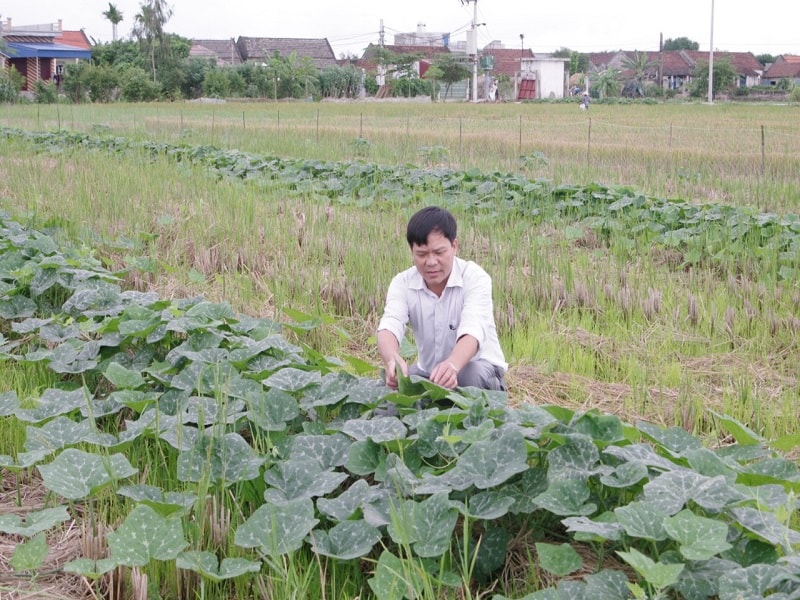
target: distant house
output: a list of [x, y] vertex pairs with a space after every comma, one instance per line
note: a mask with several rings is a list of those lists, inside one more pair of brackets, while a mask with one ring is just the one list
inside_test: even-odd
[[800, 85], [800, 55], [783, 55], [778, 57], [774, 63], [767, 69], [763, 76], [763, 81], [765, 85], [776, 86], [783, 80], [787, 80], [792, 82], [796, 85]]
[[190, 58], [199, 58], [210, 59], [218, 66], [230, 66], [240, 64], [243, 62], [238, 46], [234, 38], [220, 40], [205, 40], [192, 39], [189, 54]]
[[337, 62], [334, 52], [327, 38], [316, 39], [312, 38], [280, 38], [250, 37], [240, 36], [237, 41], [238, 50], [243, 62], [255, 62], [260, 63], [265, 62], [277, 53], [281, 57], [286, 58], [294, 52], [299, 57], [309, 57], [319, 71], [326, 68], [336, 66]]
[[568, 71], [565, 64], [569, 62], [569, 58], [560, 58], [540, 56], [523, 59], [517, 95], [517, 100], [553, 98], [562, 98], [566, 95]]
[[13, 26], [9, 17], [5, 24], [0, 23], [0, 36], [4, 40], [5, 49], [0, 50], [0, 65], [4, 69], [14, 68], [24, 77], [23, 91], [33, 90], [38, 80], [60, 82], [64, 64], [90, 59], [92, 54], [84, 32], [69, 32], [63, 30], [61, 20], [54, 24]]
[[[676, 51], [649, 51], [641, 52], [620, 50], [616, 52], [591, 53], [588, 55], [590, 66], [590, 74], [597, 74], [611, 67], [619, 71], [623, 80], [629, 78], [634, 74], [627, 65], [634, 60], [636, 54], [645, 54], [651, 66], [645, 74], [646, 79], [656, 83], [660, 80], [662, 89], [685, 90], [692, 80], [699, 64], [708, 64], [709, 52], [680, 50]], [[763, 67], [751, 52], [726, 52], [716, 51], [714, 55], [714, 61], [729, 61], [737, 74], [737, 79], [734, 83], [738, 87], [749, 87], [761, 84]]]

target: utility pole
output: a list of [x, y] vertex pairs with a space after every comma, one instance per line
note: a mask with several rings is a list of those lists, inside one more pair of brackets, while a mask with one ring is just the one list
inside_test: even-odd
[[460, 0], [462, 4], [469, 4], [469, 2], [474, 2], [474, 10], [471, 28], [467, 33], [467, 53], [470, 57], [473, 64], [472, 83], [472, 102], [477, 102], [478, 59], [477, 42], [477, 0]]
[[714, 28], [714, 0], [711, 0], [711, 30], [710, 39], [709, 62], [708, 87], [708, 103], [713, 105], [713, 72], [714, 50], [713, 34]]

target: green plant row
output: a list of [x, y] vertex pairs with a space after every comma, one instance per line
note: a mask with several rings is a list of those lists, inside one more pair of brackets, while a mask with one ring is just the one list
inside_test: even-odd
[[[621, 598], [676, 594], [686, 598], [795, 597], [800, 593], [799, 533], [792, 527], [800, 481], [797, 465], [778, 452], [796, 446], [798, 439], [764, 440], [729, 416], [710, 414], [737, 443], [711, 450], [682, 429], [626, 424], [615, 416], [576, 412], [556, 406], [507, 406], [505, 395], [466, 388], [453, 393], [423, 380], [403, 378], [396, 393], [363, 374], [372, 368], [354, 359], [325, 357], [310, 347], [291, 343], [280, 332], [285, 327], [301, 334], [319, 323], [298, 313], [289, 324], [251, 318], [201, 298], [173, 300], [120, 288], [121, 274], [106, 271], [87, 249], [61, 247], [50, 235], [28, 229], [4, 216], [0, 228], [0, 351], [4, 361], [47, 365], [62, 381], [35, 397], [20, 397], [13, 389], [0, 393], [0, 418], [15, 420], [27, 429], [24, 449], [0, 458], [2, 468], [17, 471], [36, 468], [47, 490], [67, 502], [19, 517], [0, 516], [0, 532], [22, 536], [12, 563], [19, 572], [36, 571], [46, 531], [114, 496], [126, 507], [123, 521], [107, 536], [108, 556], [87, 556], [66, 564], [65, 570], [96, 578], [120, 566], [147, 570], [160, 561], [197, 573], [207, 582], [239, 581], [280, 570], [283, 560], [303, 552], [339, 563], [364, 561], [368, 588], [377, 598], [436, 597], [455, 587], [486, 590], [505, 564], [514, 537], [524, 530], [536, 532], [535, 561], [539, 568], [562, 582], [525, 598]], [[238, 515], [229, 541], [212, 543], [196, 533], [209, 502], [230, 492]], [[161, 465], [143, 465], [133, 458], [141, 447], [155, 448]], [[591, 555], [591, 573], [576, 580]]]
[[295, 193], [319, 198], [324, 201], [368, 206], [376, 202], [406, 203], [411, 198], [421, 201], [430, 196], [451, 205], [505, 215], [510, 219], [524, 217], [533, 221], [557, 221], [568, 224], [568, 238], [579, 239], [589, 231], [609, 244], [612, 235], [624, 232], [632, 253], [637, 247], [636, 242], [669, 248], [681, 252], [683, 259], [679, 267], [706, 264], [735, 273], [755, 270], [775, 280], [797, 281], [800, 274], [800, 216], [796, 214], [759, 213], [751, 209], [721, 204], [696, 204], [680, 200], [650, 197], [626, 187], [611, 187], [600, 184], [556, 186], [546, 180], [499, 172], [484, 173], [476, 169], [462, 171], [445, 168], [421, 168], [414, 166], [384, 166], [372, 163], [279, 158], [211, 147], [135, 141], [120, 137], [100, 137], [74, 132], [28, 132], [18, 129], [0, 128], [0, 137], [24, 139], [52, 153], [74, 148], [119, 153], [140, 151], [202, 166], [215, 176], [245, 179], [266, 187], [278, 183]]

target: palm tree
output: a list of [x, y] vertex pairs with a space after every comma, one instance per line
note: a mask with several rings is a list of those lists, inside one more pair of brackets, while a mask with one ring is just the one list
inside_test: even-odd
[[117, 41], [117, 26], [123, 19], [123, 13], [119, 11], [116, 5], [109, 3], [108, 10], [103, 12], [102, 15], [108, 20], [112, 23], [112, 41]]
[[619, 79], [620, 73], [614, 66], [610, 66], [599, 73], [595, 81], [595, 85], [599, 92], [600, 98], [616, 96], [619, 92]]
[[167, 5], [165, 0], [145, 0], [140, 6], [141, 12], [135, 16], [132, 34], [139, 42], [142, 48], [150, 58], [153, 80], [156, 81], [156, 54], [161, 57], [169, 53], [169, 48], [163, 27], [173, 15], [172, 10]]
[[623, 60], [622, 65], [625, 69], [631, 71], [632, 76], [632, 80], [635, 86], [635, 91], [643, 95], [644, 81], [659, 64], [655, 61], [651, 61], [646, 53], [634, 52], [632, 57], [628, 56]]

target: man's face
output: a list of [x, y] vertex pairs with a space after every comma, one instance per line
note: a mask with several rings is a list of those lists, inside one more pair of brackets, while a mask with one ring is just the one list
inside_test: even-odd
[[415, 265], [429, 289], [438, 295], [441, 295], [446, 285], [451, 272], [459, 241], [455, 240], [451, 243], [440, 231], [432, 231], [428, 236], [426, 244], [420, 245], [414, 244], [411, 249]]

